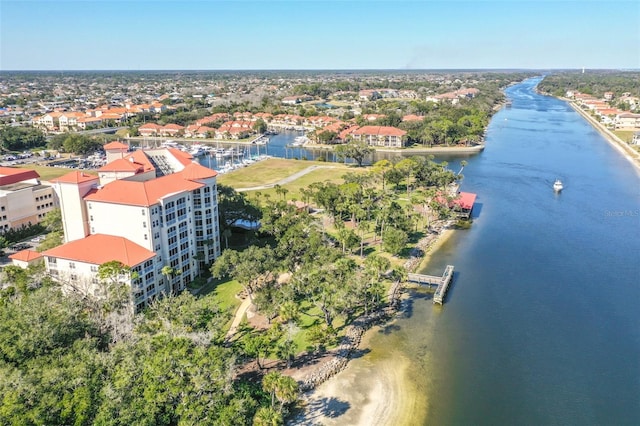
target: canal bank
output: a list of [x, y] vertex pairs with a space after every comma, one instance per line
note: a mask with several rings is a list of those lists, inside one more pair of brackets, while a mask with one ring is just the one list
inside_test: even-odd
[[[535, 94], [536, 79], [506, 89], [513, 106], [495, 114], [488, 131], [485, 152], [468, 160], [464, 189], [479, 194], [472, 228], [455, 232], [432, 256], [424, 272], [430, 274], [441, 272], [448, 263], [456, 265], [456, 274], [444, 306], [433, 306], [431, 292], [417, 289], [403, 302], [400, 316], [394, 323], [368, 331], [366, 349], [347, 369], [319, 388], [320, 402], [339, 400], [341, 409], [315, 419], [313, 424], [358, 424], [376, 401], [387, 406], [387, 411], [395, 414], [405, 401], [412, 401], [413, 415], [410, 419], [390, 416], [369, 417], [370, 424], [444, 424], [453, 425], [538, 424], [640, 424], [639, 384], [640, 322], [637, 254], [640, 250], [640, 200], [638, 176], [634, 168], [565, 102]], [[388, 373], [402, 383], [402, 397], [396, 392], [380, 399], [379, 375]], [[551, 188], [556, 177], [565, 181], [565, 191], [556, 195]], [[385, 364], [384, 359], [399, 360]]]
[[582, 109], [573, 102], [567, 101], [571, 107], [589, 122], [596, 130], [602, 134], [603, 138], [621, 153], [626, 158], [633, 164], [636, 169], [640, 172], [640, 153], [627, 144], [596, 120], [587, 112]]

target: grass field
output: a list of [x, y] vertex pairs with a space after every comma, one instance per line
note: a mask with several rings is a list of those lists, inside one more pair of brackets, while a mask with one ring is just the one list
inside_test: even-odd
[[[34, 170], [39, 174], [42, 181], [46, 181], [57, 178], [72, 171], [85, 171], [83, 170], [64, 168], [52, 167], [33, 165], [35, 164], [24, 164], [17, 167]], [[86, 172], [95, 174], [95, 172], [87, 171]]]
[[[236, 170], [218, 177], [218, 183], [236, 188], [244, 188], [275, 183], [285, 178], [314, 165], [333, 166], [333, 163], [299, 160], [290, 160], [278, 158], [271, 158], [259, 162], [247, 167]], [[347, 167], [341, 164], [336, 164], [338, 168], [344, 167], [346, 171]]]
[[[311, 184], [315, 182], [331, 182], [339, 184], [343, 182], [343, 175], [349, 172], [363, 172], [366, 170], [364, 169], [349, 168], [341, 167], [326, 169], [324, 168], [315, 170], [297, 179], [290, 183], [282, 185], [282, 188], [287, 189], [286, 199], [289, 200], [295, 199], [301, 201], [303, 198], [301, 193], [301, 189], [305, 189]], [[274, 188], [266, 188], [259, 191], [263, 194], [269, 194], [272, 200], [278, 199], [279, 196]], [[248, 191], [247, 194], [253, 194], [258, 191]]]
[[637, 133], [634, 131], [618, 130], [614, 130], [613, 133], [617, 136], [623, 141], [629, 144], [632, 140], [634, 133]]

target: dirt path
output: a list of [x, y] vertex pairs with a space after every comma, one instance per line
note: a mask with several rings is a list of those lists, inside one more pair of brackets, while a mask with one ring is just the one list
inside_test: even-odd
[[247, 298], [245, 298], [237, 309], [234, 315], [234, 318], [226, 336], [226, 340], [230, 340], [234, 335], [243, 319], [245, 314], [251, 305], [251, 300], [248, 296]]

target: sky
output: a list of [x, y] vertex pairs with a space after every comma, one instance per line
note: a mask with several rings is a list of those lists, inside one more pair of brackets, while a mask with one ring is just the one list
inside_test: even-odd
[[157, 0], [153, 1], [87, 0], [66, 1], [0, 0], [0, 70], [231, 70], [300, 69], [526, 69], [602, 68], [640, 69], [640, 1], [598, 0], [569, 1], [481, 0], [470, 1], [388, 0], [273, 1], [269, 0], [197, 1]]

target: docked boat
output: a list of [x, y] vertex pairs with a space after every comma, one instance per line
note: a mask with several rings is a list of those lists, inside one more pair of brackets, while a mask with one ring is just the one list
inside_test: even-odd
[[192, 144], [188, 152], [193, 156], [196, 157], [206, 154], [206, 152], [203, 147], [202, 145], [196, 144]]
[[558, 179], [557, 178], [553, 185], [553, 188], [555, 192], [559, 192], [563, 189], [563, 185], [561, 181]]
[[302, 135], [304, 136], [298, 136], [294, 138], [294, 142], [290, 144], [293, 146], [302, 146], [308, 142], [309, 140], [306, 136]]
[[224, 148], [216, 148], [214, 152], [216, 158], [220, 159], [223, 158], [228, 157], [230, 156]]

